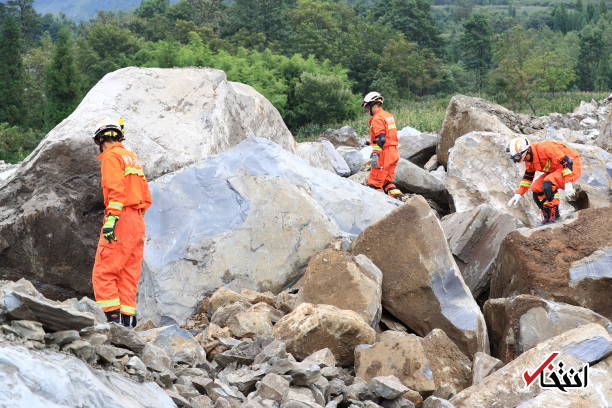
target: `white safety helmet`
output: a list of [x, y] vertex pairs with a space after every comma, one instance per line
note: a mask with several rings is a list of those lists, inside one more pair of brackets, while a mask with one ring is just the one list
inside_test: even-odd
[[383, 104], [384, 100], [384, 97], [379, 93], [374, 91], [368, 93], [364, 96], [363, 101], [361, 106], [364, 108], [368, 105], [372, 103], [379, 103]]
[[512, 160], [516, 163], [520, 162], [524, 157], [525, 153], [529, 150], [530, 144], [528, 139], [524, 137], [518, 137], [511, 140], [506, 147], [506, 151], [509, 155]]
[[93, 138], [96, 144], [101, 144], [104, 137], [111, 138], [121, 142], [124, 138], [124, 119], [121, 117], [116, 120], [113, 120], [109, 118], [106, 118], [98, 122], [96, 126]]

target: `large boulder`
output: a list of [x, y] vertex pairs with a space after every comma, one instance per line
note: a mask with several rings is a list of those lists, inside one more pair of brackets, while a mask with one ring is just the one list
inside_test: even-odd
[[379, 321], [382, 311], [381, 300], [383, 275], [379, 268], [369, 259], [364, 255], [353, 256], [349, 253], [333, 249], [327, 249], [311, 258], [303, 278], [300, 282], [298, 297], [298, 303], [327, 304], [346, 310], [352, 310], [359, 314], [369, 326], [376, 327]]
[[[457, 212], [466, 211], [484, 203], [490, 204], [493, 208], [515, 215], [524, 225], [531, 226], [539, 225], [541, 221], [540, 212], [528, 191], [515, 208], [508, 208], [506, 203], [513, 195], [524, 173], [524, 164], [515, 165], [504, 151], [507, 143], [514, 135], [507, 134], [480, 132], [472, 132], [457, 139], [449, 157], [447, 169], [446, 187], [451, 195]], [[608, 174], [607, 165], [610, 160], [611, 155], [598, 147], [575, 144], [567, 144], [580, 153], [582, 161], [582, 177], [576, 182], [588, 195], [590, 207], [604, 207], [610, 205], [610, 187], [612, 183], [612, 174]], [[568, 203], [562, 194], [560, 213], [564, 216], [575, 211], [573, 206]], [[541, 140], [530, 137], [532, 143]]]
[[423, 133], [416, 131], [406, 131], [407, 127], [398, 132], [399, 147], [400, 157], [422, 167], [435, 153], [437, 144], [439, 141], [439, 136], [436, 134]]
[[405, 193], [410, 193], [419, 194], [431, 199], [439, 203], [445, 207], [448, 207], [449, 194], [443, 182], [432, 174], [413, 163], [404, 159], [400, 159], [397, 165], [394, 182], [401, 191]]
[[489, 331], [492, 354], [505, 362], [509, 362], [522, 353], [534, 347], [538, 344], [569, 330], [591, 323], [597, 323], [612, 330], [612, 325], [608, 319], [588, 309], [550, 301], [529, 295], [520, 295], [510, 298], [488, 299], [483, 308]]
[[478, 351], [488, 351], [489, 347], [484, 318], [463, 279], [450, 251], [440, 223], [423, 197], [415, 196], [381, 220], [369, 227], [354, 241], [352, 251], [356, 254], [365, 254], [383, 271], [383, 307], [420, 335], [425, 335], [435, 328], [440, 328], [469, 356]]
[[450, 249], [454, 256], [465, 282], [476, 299], [488, 291], [492, 271], [502, 242], [506, 235], [513, 230], [520, 227], [521, 223], [514, 217], [493, 208], [487, 204], [483, 204], [470, 210], [451, 214], [442, 219], [442, 227], [447, 238]]
[[497, 104], [483, 99], [461, 95], [457, 95], [452, 97], [447, 108], [445, 117], [440, 134], [440, 138], [437, 148], [437, 155], [438, 161], [446, 166], [449, 157], [448, 152], [454, 145], [456, 140], [462, 136], [474, 131], [494, 132], [504, 134], [522, 133], [529, 134], [535, 132], [531, 127], [532, 117], [515, 113]]
[[362, 170], [364, 166], [370, 159], [372, 148], [368, 146], [361, 149], [353, 147], [339, 146], [336, 150], [344, 159], [350, 170], [352, 175], [356, 174]]
[[335, 149], [331, 143], [326, 139], [321, 139], [320, 141], [312, 142], [305, 142], [297, 144], [296, 153], [297, 155], [308, 162], [311, 166], [323, 169], [339, 175], [343, 177], [348, 177], [352, 174], [351, 170], [342, 156]]
[[612, 304], [609, 300], [612, 289], [612, 229], [609, 224], [612, 214], [612, 207], [579, 211], [576, 219], [533, 229], [522, 228], [507, 235], [501, 246], [492, 277], [490, 294], [492, 298], [508, 297], [519, 294], [530, 294], [551, 300], [577, 305], [590, 309], [609, 319], [612, 318]]
[[301, 361], [316, 351], [327, 348], [332, 352], [338, 364], [344, 366], [352, 364], [354, 360], [354, 350], [357, 345], [375, 343], [375, 332], [358, 314], [350, 310], [341, 310], [334, 306], [321, 304], [317, 305], [306, 303], [299, 305], [292, 313], [285, 316], [274, 326], [273, 333], [274, 337], [285, 342], [288, 351]]
[[177, 407], [168, 396], [156, 383], [150, 382], [138, 383], [116, 373], [91, 368], [81, 360], [69, 355], [48, 351], [41, 352], [3, 343], [0, 347], [0, 406], [20, 408], [75, 407], [103, 408], [108, 407], [143, 408]]
[[10, 177], [0, 183], [0, 279], [29, 278], [51, 299], [91, 293], [91, 272], [103, 210], [99, 173], [98, 150], [91, 138], [97, 122], [105, 117], [124, 117], [126, 125], [125, 145], [136, 153], [144, 164], [146, 176], [151, 180], [225, 150], [248, 137], [268, 138], [294, 152], [295, 142], [277, 110], [261, 95], [250, 86], [227, 81], [225, 72], [203, 68], [167, 69], [131, 67], [109, 73], [91, 90], [74, 112], [51, 131]]
[[320, 136], [325, 139], [330, 141], [335, 147], [343, 146], [358, 147], [360, 146], [360, 142], [356, 132], [352, 127], [348, 126], [343, 127], [338, 129], [326, 129]]
[[[556, 359], [552, 361], [553, 370], [558, 370], [560, 361], [564, 364], [564, 370], [574, 369], [575, 371], [581, 369], [587, 364], [595, 363], [603, 359], [610, 354], [612, 338], [605, 328], [597, 324], [590, 324], [569, 331], [548, 340], [529, 350], [494, 373], [486, 377], [479, 383], [464, 390], [449, 400], [457, 408], [487, 407], [514, 408], [544, 392], [549, 389], [540, 386], [537, 378], [526, 387], [525, 375], [537, 377], [537, 371], [553, 352], [559, 353]], [[566, 394], [571, 394], [574, 390], [569, 390]]]
[[602, 148], [608, 152], [608, 153], [612, 153], [612, 108], [607, 115], [601, 126], [598, 138], [595, 142], [596, 145]]
[[249, 139], [220, 155], [158, 179], [150, 184], [155, 206], [146, 213], [148, 236], [138, 303], [144, 317], [164, 324], [181, 323], [192, 314], [201, 298], [222, 286], [277, 292], [300, 277], [310, 257], [325, 248], [336, 239], [357, 234], [395, 208], [398, 201], [326, 171], [312, 167], [280, 146], [264, 139]]

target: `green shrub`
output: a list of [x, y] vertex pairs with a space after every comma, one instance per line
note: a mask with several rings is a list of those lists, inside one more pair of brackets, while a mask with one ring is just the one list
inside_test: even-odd
[[7, 123], [0, 123], [0, 160], [10, 163], [16, 163], [24, 159], [37, 145], [42, 138], [42, 134], [32, 129], [27, 129], [16, 126], [11, 126]]

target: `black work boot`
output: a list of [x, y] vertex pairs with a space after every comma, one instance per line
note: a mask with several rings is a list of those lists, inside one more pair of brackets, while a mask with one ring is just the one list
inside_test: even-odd
[[109, 323], [112, 322], [119, 324], [121, 323], [120, 315], [120, 311], [118, 310], [113, 310], [115, 311], [105, 312], [105, 313], [107, 320]]
[[121, 324], [126, 327], [131, 328], [132, 328], [136, 327], [137, 321], [137, 320], [135, 315], [131, 315], [121, 314]]

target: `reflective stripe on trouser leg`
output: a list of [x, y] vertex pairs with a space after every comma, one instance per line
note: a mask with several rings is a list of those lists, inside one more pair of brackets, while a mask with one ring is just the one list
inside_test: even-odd
[[118, 279], [118, 285], [119, 295], [121, 302], [121, 313], [127, 315], [136, 315], [138, 281], [140, 277], [143, 258], [145, 229], [143, 216], [138, 212], [134, 211], [124, 215], [121, 220], [128, 228], [126, 232], [130, 246], [126, 257], [122, 265], [121, 272]]
[[101, 308], [106, 312], [116, 310], [120, 308], [120, 298], [117, 283], [118, 276], [121, 266], [120, 260], [121, 246], [115, 242], [108, 244], [105, 238], [101, 235], [98, 243], [92, 275], [92, 281], [95, 298]]

